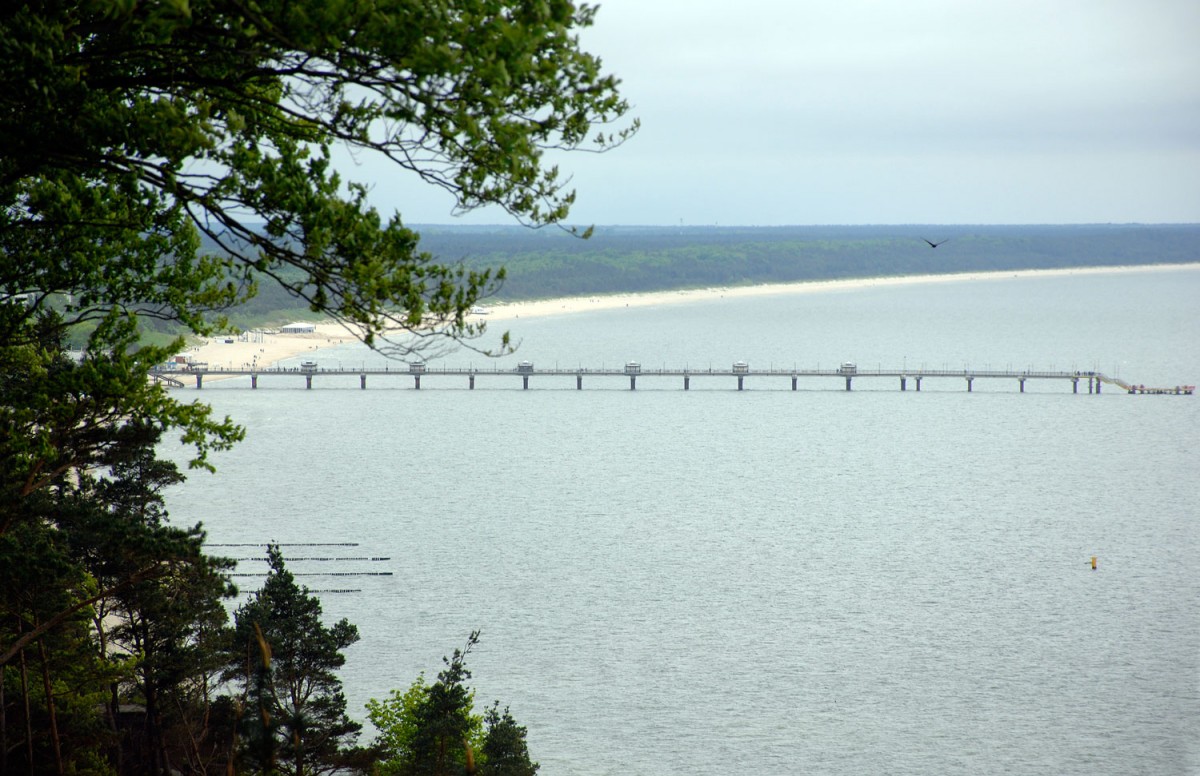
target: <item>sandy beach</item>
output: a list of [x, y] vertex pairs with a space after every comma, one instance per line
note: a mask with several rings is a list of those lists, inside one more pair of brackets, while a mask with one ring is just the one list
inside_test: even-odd
[[[254, 366], [266, 368], [282, 360], [299, 356], [326, 347], [356, 341], [356, 337], [343, 326], [331, 321], [314, 323], [314, 331], [310, 333], [282, 333], [278, 329], [260, 330], [209, 338], [179, 354], [195, 362], [205, 362], [212, 368], [250, 368]], [[220, 379], [214, 375], [208, 379]]]
[[[1135, 266], [1030, 270], [868, 278], [717, 288], [564, 298], [484, 305], [486, 313], [474, 316], [475, 320], [490, 322], [581, 313], [631, 307], [647, 307], [689, 303], [719, 298], [821, 293], [862, 288], [993, 280], [1008, 278], [1036, 278], [1062, 276], [1200, 270], [1200, 263]], [[277, 330], [247, 332], [242, 334], [211, 338], [181, 354], [195, 361], [205, 361], [212, 367], [268, 367], [280, 361], [323, 348], [355, 341], [355, 335], [337, 322], [316, 323], [312, 333], [282, 333]]]

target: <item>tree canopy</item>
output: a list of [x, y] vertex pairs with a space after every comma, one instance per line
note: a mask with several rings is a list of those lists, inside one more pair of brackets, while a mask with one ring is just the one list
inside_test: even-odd
[[[331, 146], [342, 142], [453, 193], [462, 210], [493, 203], [531, 225], [561, 222], [575, 196], [542, 160], [546, 149], [610, 148], [636, 127], [606, 128], [628, 109], [596, 58], [580, 50], [573, 31], [590, 24], [596, 9], [567, 2], [467, 0], [164, 0], [160, 2], [41, 0], [0, 9], [0, 205], [0, 299], [28, 293], [36, 309], [56, 295], [69, 295], [68, 322], [102, 318], [116, 310], [176, 320], [201, 333], [221, 323], [214, 313], [246, 297], [258, 282], [278, 282], [318, 311], [360, 328], [369, 342], [388, 328], [466, 336], [476, 332], [463, 316], [475, 300], [495, 289], [501, 274], [438, 264], [417, 249], [417, 237], [396, 214], [386, 218], [367, 205], [364, 185], [342, 179], [330, 164]], [[201, 234], [221, 252], [201, 255]]]
[[241, 766], [265, 772], [302, 776], [334, 772], [347, 765], [345, 752], [351, 747], [362, 726], [347, 717], [345, 698], [335, 671], [346, 662], [342, 651], [359, 640], [357, 628], [344, 619], [326, 627], [322, 622], [322, 607], [318, 600], [294, 581], [277, 546], [268, 547], [269, 572], [263, 587], [236, 611], [229, 675], [243, 686], [247, 708], [254, 710], [242, 717], [243, 747]]
[[503, 271], [443, 262], [422, 251], [398, 213], [381, 214], [368, 204], [366, 186], [340, 177], [330, 159], [338, 143], [451, 192], [461, 210], [496, 204], [526, 226], [560, 224], [575, 196], [544, 155], [554, 149], [606, 150], [636, 131], [613, 78], [578, 43], [576, 31], [591, 24], [595, 9], [562, 0], [33, 0], [0, 4], [0, 430], [0, 760], [0, 770], [45, 762], [48, 773], [121, 771], [120, 714], [130, 697], [143, 707], [145, 745], [159, 751], [144, 772], [167, 772], [183, 751], [195, 769], [222, 767], [235, 712], [210, 702], [212, 638], [221, 627], [227, 565], [203, 558], [201, 529], [169, 529], [156, 494], [177, 475], [157, 464], [153, 450], [165, 431], [178, 430], [197, 453], [192, 465], [208, 466], [207, 452], [236, 443], [242, 430], [198, 403], [183, 403], [148, 379], [148, 370], [182, 345], [145, 346], [139, 331], [150, 320], [202, 335], [226, 328], [225, 312], [271, 283], [349, 327], [371, 346], [400, 353], [441, 337], [464, 342], [483, 332], [465, 314], [503, 282]]
[[445, 666], [431, 686], [421, 675], [405, 693], [394, 689], [389, 698], [368, 700], [369, 719], [378, 730], [376, 767], [380, 776], [457, 776], [462, 773], [483, 776], [535, 776], [540, 766], [531, 760], [526, 740], [526, 728], [518, 724], [506, 706], [501, 712], [498, 700], [480, 716], [474, 712], [474, 693], [465, 683], [472, 675], [466, 667], [466, 658], [479, 639], [479, 631], [471, 633], [464, 648], [443, 659]]

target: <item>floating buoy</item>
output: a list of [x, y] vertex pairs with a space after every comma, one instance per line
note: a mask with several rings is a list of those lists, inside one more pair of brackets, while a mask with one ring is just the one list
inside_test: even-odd
[[1095, 556], [1091, 556], [1091, 569], [1096, 571], [1097, 567], [1097, 557]]

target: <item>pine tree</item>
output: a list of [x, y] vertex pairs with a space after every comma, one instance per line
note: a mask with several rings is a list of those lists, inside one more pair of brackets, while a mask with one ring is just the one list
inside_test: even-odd
[[234, 642], [229, 677], [241, 682], [244, 694], [240, 763], [245, 771], [276, 771], [293, 776], [313, 776], [334, 771], [348, 762], [361, 725], [346, 716], [346, 700], [336, 671], [346, 662], [342, 651], [359, 640], [357, 628], [344, 619], [327, 628], [322, 622], [322, 605], [307, 589], [297, 585], [277, 545], [268, 547], [269, 572], [264, 586], [235, 612]]
[[453, 776], [474, 772], [473, 749], [470, 744], [471, 733], [479, 721], [472, 716], [473, 694], [464, 684], [471, 675], [465, 664], [465, 659], [478, 640], [479, 632], [471, 632], [465, 649], [454, 651], [452, 658], [444, 659], [446, 666], [439, 674], [436, 682], [429, 686], [422, 701], [415, 709], [414, 731], [410, 743], [409, 760], [400, 772], [414, 776]]
[[506, 707], [501, 713], [498, 700], [480, 717], [473, 712], [474, 692], [464, 683], [472, 676], [464, 661], [479, 639], [479, 631], [471, 632], [464, 650], [455, 650], [452, 657], [443, 659], [445, 666], [432, 685], [426, 683], [423, 675], [405, 692], [393, 691], [390, 698], [382, 701], [373, 699], [367, 703], [370, 720], [380, 732], [376, 744], [380, 754], [377, 773], [386, 776], [534, 776], [540, 766], [530, 760], [526, 740], [526, 729], [516, 723]]
[[538, 764], [530, 760], [526, 738], [527, 728], [518, 724], [511, 715], [507, 706], [501, 713], [498, 700], [485, 713], [486, 730], [482, 752], [481, 765], [477, 776], [535, 776], [539, 768]]

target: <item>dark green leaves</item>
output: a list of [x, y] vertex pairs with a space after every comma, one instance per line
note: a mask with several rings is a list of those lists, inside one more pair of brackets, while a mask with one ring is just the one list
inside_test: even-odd
[[[33, 288], [77, 297], [74, 312], [84, 320], [109, 307], [153, 309], [201, 333], [214, 323], [209, 314], [242, 298], [217, 282], [222, 272], [245, 278], [247, 267], [275, 280], [298, 268], [304, 278], [287, 286], [314, 308], [378, 336], [391, 327], [469, 337], [478, 332], [462, 323], [464, 310], [497, 288], [498, 276], [433, 265], [397, 218], [383, 219], [366, 205], [362, 189], [340, 179], [327, 163], [331, 143], [347, 143], [454, 193], [464, 210], [491, 203], [534, 225], [565, 219], [574, 193], [562, 188], [556, 169], [541, 166], [545, 149], [587, 146], [591, 128], [618, 120], [628, 109], [595, 58], [577, 48], [574, 32], [590, 23], [592, 10], [561, 2], [517, 3], [380, 0], [375, 3], [202, 0], [159, 3], [63, 3], [43, 0], [0, 15], [0, 50], [9, 54], [0, 84], [0, 189], [0, 250], [15, 270], [0, 278], [0, 293], [54, 266]], [[198, 262], [195, 228], [235, 260], [224, 268]], [[599, 144], [619, 142], [633, 126]]]

